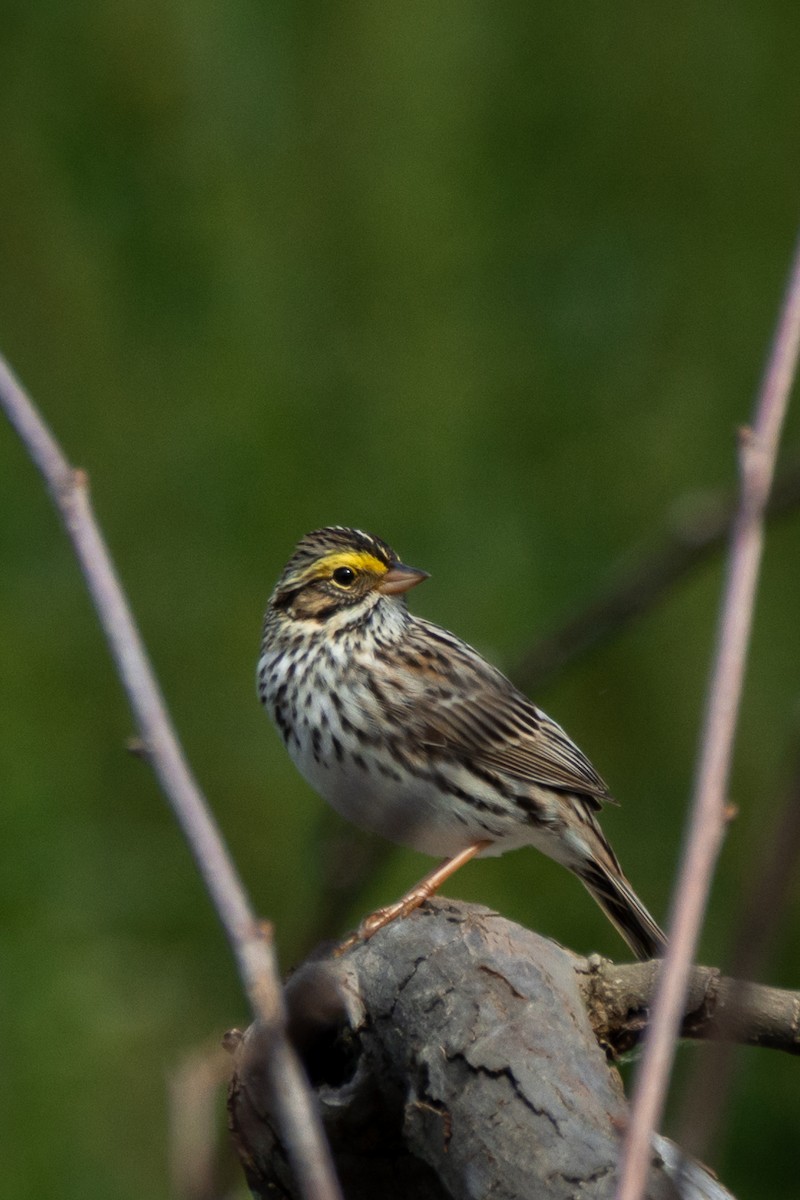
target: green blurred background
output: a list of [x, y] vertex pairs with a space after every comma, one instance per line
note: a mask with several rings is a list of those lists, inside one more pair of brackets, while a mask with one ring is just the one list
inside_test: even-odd
[[[259, 910], [274, 921], [285, 967], [319, 934], [321, 803], [296, 775], [254, 697], [254, 668], [263, 603], [296, 539], [320, 523], [355, 523], [377, 532], [434, 578], [410, 598], [414, 610], [451, 627], [508, 669], [537, 637], [584, 602], [694, 497], [735, 482], [734, 428], [749, 416], [797, 229], [799, 8], [788, 1], [673, 6], [489, 3], [379, 5], [127, 0], [69, 4], [12, 2], [4, 5], [0, 93], [0, 344], [76, 463], [89, 469], [97, 509], [183, 739]], [[247, 1017], [229, 954], [181, 838], [147, 767], [124, 752], [132, 724], [71, 553], [37, 476], [9, 428], [0, 426], [2, 866], [0, 870], [0, 1190], [4, 1196], [130, 1200], [168, 1196], [166, 1078], [189, 1052]], [[624, 804], [603, 822], [634, 883], [657, 915], [665, 915], [690, 785], [720, 581], [719, 563], [702, 569], [643, 620], [536, 694], [591, 756]], [[770, 531], [732, 792], [741, 809], [723, 852], [701, 952], [707, 962], [723, 958], [751, 860], [784, 795], [798, 713], [798, 518]], [[714, 1165], [739, 1197], [797, 1197], [798, 1064], [770, 1052], [743, 1051], [732, 1116]], [[449, 887], [583, 950], [625, 956], [616, 934], [570, 876], [528, 850], [468, 867]], [[382, 864], [333, 934], [397, 894], [429, 866], [421, 856], [375, 851]], [[797, 987], [797, 903], [783, 918], [767, 980]], [[800, 426], [796, 405], [784, 442], [797, 450]]]

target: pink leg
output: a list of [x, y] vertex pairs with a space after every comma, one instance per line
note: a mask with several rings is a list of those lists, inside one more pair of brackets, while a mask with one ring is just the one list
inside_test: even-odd
[[430, 897], [460, 868], [491, 843], [485, 840], [471, 845], [451, 858], [445, 860], [430, 872], [402, 897], [391, 905], [378, 909], [363, 920], [357, 932], [353, 934], [338, 947], [336, 952], [340, 954], [352, 946], [373, 936], [377, 931], [398, 918], [406, 916]]

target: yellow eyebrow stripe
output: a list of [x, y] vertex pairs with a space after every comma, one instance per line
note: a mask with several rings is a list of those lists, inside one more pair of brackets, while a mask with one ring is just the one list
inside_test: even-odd
[[385, 563], [367, 551], [343, 551], [329, 554], [318, 561], [315, 565], [314, 575], [318, 577], [328, 575], [338, 568], [343, 567], [348, 567], [357, 572], [364, 572], [380, 576], [384, 575], [388, 569]]

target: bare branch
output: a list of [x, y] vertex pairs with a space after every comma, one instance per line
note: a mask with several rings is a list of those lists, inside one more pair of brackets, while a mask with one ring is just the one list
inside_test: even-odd
[[[760, 976], [774, 940], [800, 860], [800, 760], [785, 799], [782, 809], [758, 853], [750, 881], [745, 880], [730, 965], [731, 973], [742, 979], [754, 979]], [[684, 1100], [679, 1120], [680, 1142], [688, 1151], [705, 1159], [713, 1148], [731, 1092], [737, 1063], [731, 1040], [722, 1040], [696, 1063], [683, 1087]]]
[[[800, 993], [746, 982], [724, 976], [715, 968], [695, 966], [691, 971], [680, 1014], [680, 1036], [684, 1038], [715, 1040], [779, 1050], [800, 1056]], [[640, 1041], [647, 1027], [649, 1013], [662, 965], [656, 962], [618, 965], [604, 959], [592, 958], [582, 966], [577, 964], [578, 981], [596, 1037], [617, 1054], [627, 1053]]]
[[[291, 1027], [318, 1092], [324, 1119], [349, 1200], [426, 1200], [535, 1197], [539, 1200], [611, 1200], [621, 1135], [629, 1115], [618, 1074], [589, 1023], [582, 988], [591, 987], [595, 1011], [607, 1013], [612, 998], [620, 1000], [627, 972], [631, 987], [624, 995], [639, 1013], [648, 1004], [658, 966], [618, 967], [598, 959], [586, 960], [482, 907], [438, 898], [340, 956], [305, 962], [286, 985]], [[263, 1048], [250, 1030], [237, 1038], [229, 1112], [251, 1191], [266, 1198], [295, 1195], [262, 1098]], [[651, 1200], [674, 1200], [678, 1178], [684, 1200], [732, 1197], [666, 1139], [653, 1138], [646, 1193]], [[708, 971], [698, 985], [697, 1010], [703, 998], [722, 992], [727, 981]]]
[[680, 1024], [680, 1012], [724, 828], [726, 790], [750, 633], [763, 541], [763, 516], [771, 486], [780, 435], [795, 370], [800, 339], [800, 245], [798, 241], [784, 304], [758, 400], [752, 429], [743, 430], [740, 439], [740, 501], [732, 532], [731, 553], [722, 607], [716, 655], [709, 688], [690, 822], [675, 890], [667, 954], [654, 1005], [652, 1024], [636, 1079], [631, 1120], [620, 1164], [618, 1200], [639, 1200], [644, 1189], [653, 1130], [660, 1121]]
[[257, 920], [203, 796], [188, 767], [107, 548], [92, 512], [86, 473], [73, 468], [4, 360], [0, 357], [0, 403], [42, 475], [69, 534], [135, 718], [146, 753], [187, 840], [235, 956], [239, 973], [255, 1016], [262, 1021], [273, 1044], [269, 1070], [273, 1101], [302, 1194], [310, 1200], [336, 1200], [340, 1195], [316, 1108], [301, 1068], [285, 1037], [285, 1013], [270, 931]]
[[230, 1057], [216, 1038], [213, 1043], [193, 1048], [169, 1074], [168, 1081], [170, 1178], [173, 1197], [177, 1200], [218, 1200], [221, 1190], [218, 1178], [219, 1170], [221, 1124], [219, 1120], [218, 1103], [220, 1094], [230, 1079]]
[[[673, 503], [661, 533], [650, 547], [626, 554], [626, 563], [596, 596], [521, 655], [508, 672], [519, 686], [532, 691], [546, 684], [580, 658], [608, 641], [640, 616], [656, 607], [672, 590], [696, 568], [713, 558], [728, 542], [737, 502], [735, 493], [719, 491], [696, 498], [683, 498]], [[765, 515], [770, 520], [778, 519], [800, 509], [800, 462], [791, 462], [776, 477]]]

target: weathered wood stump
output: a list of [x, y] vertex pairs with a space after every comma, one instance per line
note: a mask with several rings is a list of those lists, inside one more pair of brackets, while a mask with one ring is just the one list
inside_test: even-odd
[[[302, 966], [287, 986], [292, 1032], [315, 1086], [346, 1200], [610, 1200], [628, 1108], [619, 1076], [597, 1039], [588, 1018], [575, 969], [587, 961], [483, 908], [438, 899], [339, 957], [321, 957]], [[273, 1127], [264, 1097], [262, 1063], [269, 1050], [259, 1029], [251, 1026], [238, 1045], [230, 1102], [231, 1124], [251, 1188], [260, 1197], [296, 1197], [277, 1129]], [[689, 1163], [683, 1193], [675, 1185], [681, 1155], [666, 1139], [656, 1139], [648, 1185], [647, 1200], [729, 1196], [707, 1173]]]

